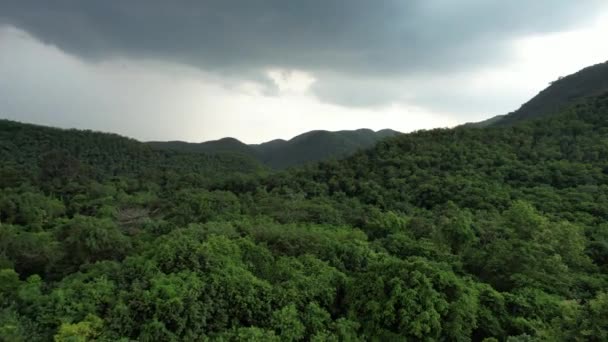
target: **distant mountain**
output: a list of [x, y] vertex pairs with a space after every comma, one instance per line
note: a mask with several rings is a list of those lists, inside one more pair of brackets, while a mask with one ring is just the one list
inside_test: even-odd
[[200, 143], [188, 143], [179, 141], [161, 142], [150, 142], [149, 145], [158, 150], [169, 150], [189, 152], [202, 152], [207, 153], [230, 152], [242, 154], [256, 159], [264, 164], [273, 168], [280, 169], [333, 158], [345, 157], [361, 149], [369, 148], [382, 139], [401, 134], [396, 131], [388, 129], [375, 132], [369, 129], [357, 129], [332, 132], [321, 130], [311, 131], [297, 136], [289, 140], [276, 139], [265, 143], [248, 145], [233, 138], [228, 138]]
[[500, 115], [481, 122], [465, 124], [465, 126], [474, 127], [499, 126], [508, 126], [525, 120], [537, 118], [559, 113], [562, 110], [569, 106], [581, 101], [585, 98], [595, 96], [608, 90], [608, 61], [602, 63], [587, 67], [573, 74], [560, 78], [523, 105], [517, 110], [506, 115]]
[[308, 132], [297, 136], [288, 141], [273, 141], [263, 144], [254, 147], [261, 157], [261, 161], [265, 164], [274, 168], [284, 168], [304, 164], [310, 162], [342, 157], [349, 155], [360, 149], [364, 149], [372, 146], [379, 141], [385, 138], [399, 134], [399, 132], [388, 130], [384, 130], [376, 132], [369, 129], [358, 129], [360, 130], [330, 132], [321, 130]]
[[217, 140], [204, 142], [205, 143], [191, 143], [180, 141], [158, 142], [147, 142], [151, 147], [158, 150], [170, 150], [193, 153], [221, 153], [226, 152], [237, 153], [250, 156], [256, 156], [257, 151], [253, 147], [243, 143], [235, 138], [228, 137]]

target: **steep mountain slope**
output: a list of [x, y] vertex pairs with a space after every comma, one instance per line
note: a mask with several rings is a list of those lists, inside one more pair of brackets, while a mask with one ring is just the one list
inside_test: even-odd
[[180, 151], [213, 153], [218, 152], [232, 152], [247, 155], [273, 168], [279, 169], [327, 159], [343, 157], [362, 149], [370, 147], [382, 139], [399, 134], [399, 132], [387, 129], [376, 132], [368, 129], [358, 129], [360, 130], [331, 132], [322, 130], [308, 132], [295, 137], [287, 141], [279, 139], [260, 144], [247, 145], [233, 138], [226, 138], [214, 141], [200, 143], [172, 142], [152, 142], [148, 143], [155, 149]]
[[502, 115], [496, 116], [482, 122], [465, 124], [465, 126], [474, 127], [499, 126], [508, 126], [524, 120], [541, 117], [558, 113], [572, 104], [589, 96], [600, 94], [608, 90], [608, 61], [602, 63], [587, 67], [573, 74], [560, 78], [523, 105], [517, 110], [506, 115]]

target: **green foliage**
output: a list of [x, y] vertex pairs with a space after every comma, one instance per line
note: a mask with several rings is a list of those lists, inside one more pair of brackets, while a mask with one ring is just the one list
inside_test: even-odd
[[108, 219], [100, 219], [92, 217], [80, 216], [76, 216], [58, 228], [57, 236], [67, 252], [64, 263], [78, 265], [104, 260], [116, 260], [120, 259], [127, 253], [131, 246], [129, 240], [117, 226], [115, 223]]
[[59, 241], [55, 239], [53, 234], [49, 231], [33, 232], [26, 231], [24, 226], [5, 225], [0, 225], [0, 258], [4, 259], [4, 267], [10, 267], [15, 269], [23, 276], [27, 276], [33, 274], [46, 274], [59, 260], [63, 258], [64, 252]]
[[64, 214], [65, 208], [62, 202], [54, 198], [50, 198], [38, 192], [34, 192], [21, 188], [17, 190], [10, 190], [0, 191], [0, 222], [7, 224], [13, 224], [27, 226], [29, 231], [37, 231], [41, 230], [52, 220]]
[[300, 320], [297, 309], [294, 305], [290, 305], [274, 312], [272, 316], [271, 324], [282, 340], [287, 341], [296, 341], [302, 339], [305, 331], [305, 327]]
[[608, 313], [608, 294], [604, 292], [596, 294], [598, 295], [588, 302], [583, 308], [582, 318], [578, 327], [581, 336], [590, 341], [605, 341], [608, 337], [608, 323], [606, 320]]
[[477, 300], [475, 291], [470, 289], [468, 284], [459, 278], [444, 265], [431, 263], [424, 259], [401, 260], [387, 257], [371, 265], [368, 271], [354, 279], [348, 300], [351, 306], [351, 315], [361, 319], [364, 331], [371, 337], [380, 337], [403, 336], [409, 339], [424, 339], [433, 340], [444, 338], [451, 340], [467, 340], [476, 325]]
[[608, 94], [600, 94], [553, 115], [508, 127], [440, 129], [397, 136], [342, 160], [334, 160], [271, 174], [250, 159], [229, 154], [208, 154], [153, 150], [149, 146], [117, 136], [91, 132], [66, 131], [0, 120], [0, 301], [0, 341], [201, 341], [392, 341], [604, 341], [608, 339], [608, 125]]
[[240, 204], [238, 198], [231, 192], [218, 191], [210, 192], [204, 191], [182, 190], [175, 195], [175, 202], [170, 204], [173, 206], [168, 217], [178, 225], [184, 226], [190, 223], [202, 223], [213, 220], [236, 218], [240, 213]]
[[274, 331], [270, 330], [263, 329], [255, 327], [242, 327], [240, 328], [236, 328], [218, 335], [211, 339], [213, 341], [232, 341], [236, 342], [240, 341], [261, 342], [277, 342], [282, 340], [279, 337], [275, 335]]
[[54, 337], [54, 342], [84, 342], [94, 340], [99, 336], [103, 327], [103, 321], [99, 317], [92, 315], [87, 315], [84, 321], [74, 324], [62, 324], [59, 328], [58, 333]]

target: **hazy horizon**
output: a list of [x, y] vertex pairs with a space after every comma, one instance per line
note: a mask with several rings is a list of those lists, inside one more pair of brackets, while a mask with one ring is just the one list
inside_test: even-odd
[[[254, 143], [250, 143], [233, 136], [228, 135], [215, 139], [196, 141], [190, 141], [177, 139], [167, 140], [142, 140], [135, 137], [122, 134], [112, 131], [100, 130], [84, 127], [62, 127], [51, 124], [43, 124], [14, 119], [0, 117], [0, 120], [4, 119], [23, 124], [28, 124], [54, 128], [68, 130], [82, 130], [100, 133], [116, 134], [145, 143], [158, 142], [175, 142], [198, 143], [212, 142], [224, 139], [235, 139], [249, 145], [257, 145], [267, 143], [276, 140], [281, 140], [288, 141], [304, 134], [317, 131], [337, 132], [344, 131], [372, 130], [366, 127], [344, 130], [334, 130], [314, 129], [307, 131], [300, 132], [293, 136], [286, 138], [274, 138], [272, 139]], [[399, 133], [405, 133], [389, 128], [384, 128], [371, 131], [377, 132], [385, 130], [392, 130]]]

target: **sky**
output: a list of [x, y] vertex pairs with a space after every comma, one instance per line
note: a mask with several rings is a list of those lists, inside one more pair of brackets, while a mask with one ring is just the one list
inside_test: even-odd
[[144, 141], [163, 140], [205, 141], [230, 136], [251, 144], [279, 138], [287, 139], [314, 129], [336, 130], [364, 128], [378, 129], [390, 128], [404, 132], [456, 125], [514, 111], [552, 81], [590, 65], [608, 60], [608, 1], [602, 0], [408, 0], [238, 0], [155, 0], [57, 1], [1, 0], [0, 5], [0, 118], [66, 128], [79, 128], [118, 133]]

